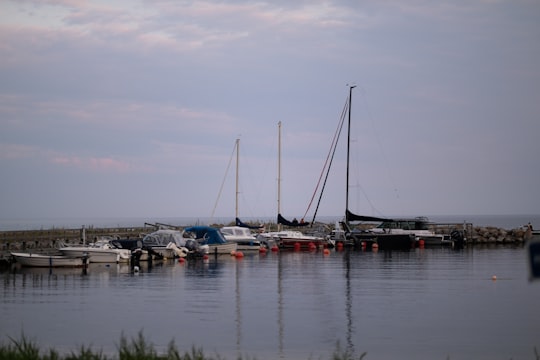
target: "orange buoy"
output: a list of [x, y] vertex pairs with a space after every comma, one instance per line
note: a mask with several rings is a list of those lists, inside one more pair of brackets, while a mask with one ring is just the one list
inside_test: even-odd
[[378, 249], [379, 247], [377, 243], [375, 243], [372, 245], [372, 249]]
[[323, 252], [324, 255], [329, 255], [330, 254], [330, 250], [326, 248], [325, 248]]
[[243, 258], [244, 256], [243, 252], [239, 251], [237, 251], [235, 255], [237, 259], [238, 258]]
[[495, 275], [493, 275], [492, 278], [493, 281], [496, 281], [497, 280], [497, 276]]
[[233, 249], [230, 253], [231, 256], [235, 256], [236, 255], [236, 251], [234, 250]]

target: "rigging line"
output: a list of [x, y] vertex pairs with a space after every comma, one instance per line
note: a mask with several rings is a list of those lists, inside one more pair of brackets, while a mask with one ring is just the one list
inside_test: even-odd
[[211, 215], [211, 221], [212, 221], [216, 209], [223, 190], [224, 184], [226, 180], [227, 176], [229, 170], [233, 159], [237, 144], [236, 140], [235, 142], [228, 165], [226, 169], [225, 175], [222, 181], [218, 195], [213, 209]]
[[337, 132], [337, 137], [333, 145], [333, 149], [332, 154], [325, 178], [319, 197], [312, 221], [312, 223], [314, 222], [319, 208], [322, 197], [328, 178], [335, 154], [340, 135], [345, 121], [347, 111], [349, 106], [348, 100], [344, 106], [339, 125], [338, 126], [339, 132]]
[[395, 193], [398, 200], [400, 199], [399, 192], [395, 179], [395, 178], [390, 170], [392, 166], [389, 166], [389, 161], [387, 156], [382, 145], [382, 142], [376, 128], [374, 124], [373, 118], [367, 101], [367, 97], [365, 93], [365, 89], [362, 88], [364, 94], [365, 108], [372, 127], [375, 135], [375, 138], [379, 147], [383, 159], [386, 166], [386, 169]]
[[[331, 164], [339, 136], [342, 127], [344, 122], [346, 112], [348, 107], [348, 103], [346, 102], [342, 111], [341, 117], [339, 122], [330, 147], [325, 163], [323, 167], [318, 181], [314, 191], [312, 197], [306, 210], [303, 218], [305, 218], [312, 204], [319, 187], [324, 174], [326, 168], [328, 167], [326, 178], [328, 177], [328, 174]], [[314, 215], [313, 222], [315, 218]], [[322, 196], [322, 189], [321, 194]], [[320, 198], [319, 201], [320, 204]]]

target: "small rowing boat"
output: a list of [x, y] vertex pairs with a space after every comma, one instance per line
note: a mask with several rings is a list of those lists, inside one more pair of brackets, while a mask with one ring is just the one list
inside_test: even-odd
[[76, 257], [72, 257], [61, 255], [50, 255], [30, 253], [23, 253], [11, 252], [11, 254], [17, 263], [18, 263], [22, 266], [29, 267], [82, 267], [87, 265], [89, 257], [87, 256]]

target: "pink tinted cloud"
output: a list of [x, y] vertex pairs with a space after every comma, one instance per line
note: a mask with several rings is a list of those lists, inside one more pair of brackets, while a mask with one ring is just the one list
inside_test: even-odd
[[96, 157], [88, 157], [86, 158], [74, 156], [55, 156], [50, 159], [52, 163], [63, 166], [74, 167], [91, 171], [117, 172], [124, 173], [132, 170], [132, 166], [128, 162], [114, 159], [107, 157], [100, 158]]

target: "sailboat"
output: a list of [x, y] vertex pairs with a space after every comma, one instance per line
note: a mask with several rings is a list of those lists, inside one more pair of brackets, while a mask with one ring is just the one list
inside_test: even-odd
[[281, 120], [278, 124], [278, 209], [277, 219], [278, 227], [278, 232], [268, 232], [259, 234], [257, 237], [267, 244], [275, 244], [279, 249], [312, 250], [322, 249], [333, 245], [333, 242], [324, 237], [318, 236], [307, 235], [297, 230], [283, 230], [282, 225], [289, 227], [304, 227], [311, 224], [303, 220], [297, 221], [295, 218], [292, 222], [282, 216], [280, 206], [281, 208]]
[[229, 242], [233, 242], [237, 244], [237, 251], [248, 251], [253, 250], [258, 251], [262, 248], [261, 242], [252, 233], [250, 229], [260, 228], [260, 226], [251, 226], [242, 222], [239, 217], [238, 194], [239, 196], [239, 163], [240, 139], [236, 139], [235, 145], [236, 159], [236, 187], [235, 210], [235, 226], [225, 226], [220, 229], [225, 238]]
[[409, 249], [415, 246], [415, 238], [413, 234], [403, 233], [382, 232], [362, 231], [351, 231], [350, 222], [358, 221], [384, 223], [392, 223], [393, 219], [359, 215], [352, 212], [349, 208], [349, 176], [350, 154], [351, 122], [352, 91], [357, 85], [349, 85], [348, 110], [348, 125], [347, 148], [346, 177], [346, 195], [345, 220], [342, 224], [345, 228], [346, 237], [345, 238], [347, 243], [354, 246], [359, 246], [372, 247], [376, 244], [379, 249]]

